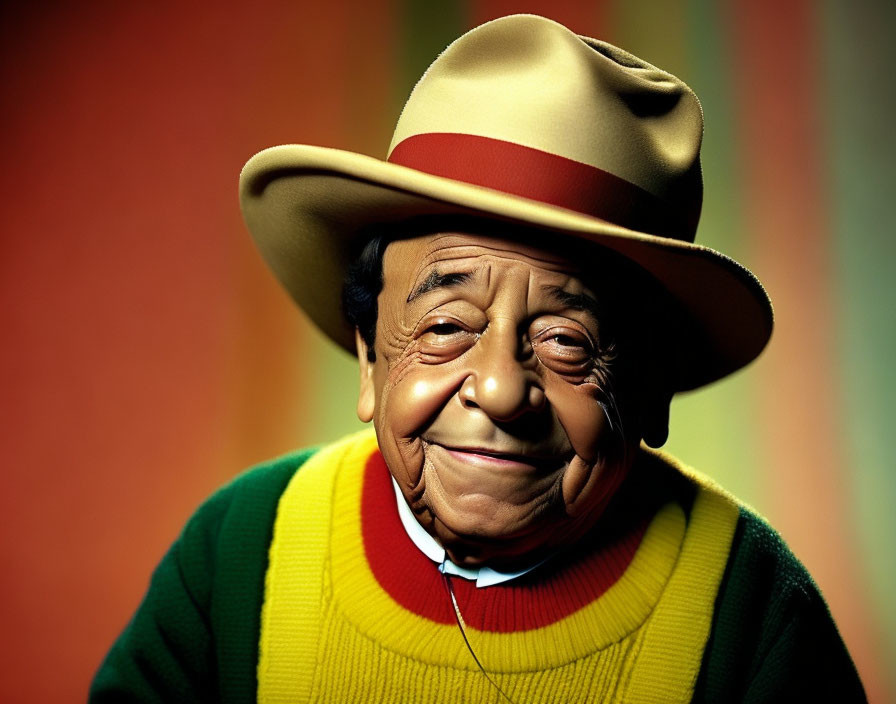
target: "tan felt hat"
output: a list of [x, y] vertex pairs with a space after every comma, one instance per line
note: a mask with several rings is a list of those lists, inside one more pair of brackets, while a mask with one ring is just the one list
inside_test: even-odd
[[399, 119], [386, 161], [346, 151], [307, 145], [286, 145], [269, 148], [252, 157], [241, 172], [240, 193], [243, 216], [265, 260], [297, 303], [326, 334], [353, 353], [353, 333], [341, 313], [341, 287], [356, 241], [372, 224], [398, 224], [419, 216], [470, 215], [541, 230], [548, 250], [556, 233], [583, 239], [611, 249], [637, 263], [665, 287], [690, 318], [689, 329], [694, 330], [676, 377], [677, 390], [694, 388], [723, 377], [753, 360], [766, 345], [774, 325], [770, 300], [754, 274], [727, 256], [693, 243], [702, 200], [699, 152], [703, 128], [702, 108], [692, 90], [679, 79], [609, 44], [577, 35], [556, 22], [533, 15], [512, 15], [483, 24], [457, 39], [436, 59], [415, 87]]

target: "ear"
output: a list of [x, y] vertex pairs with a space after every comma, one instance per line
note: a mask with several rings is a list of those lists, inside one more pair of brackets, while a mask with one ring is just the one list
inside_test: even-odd
[[668, 439], [669, 427], [670, 407], [672, 396], [672, 392], [663, 392], [657, 394], [651, 403], [646, 404], [642, 418], [642, 426], [641, 431], [644, 442], [652, 448], [660, 448]]
[[374, 380], [374, 365], [368, 358], [368, 347], [356, 327], [355, 332], [355, 340], [360, 373], [360, 381], [357, 411], [358, 418], [363, 422], [369, 422], [373, 419], [376, 399]]

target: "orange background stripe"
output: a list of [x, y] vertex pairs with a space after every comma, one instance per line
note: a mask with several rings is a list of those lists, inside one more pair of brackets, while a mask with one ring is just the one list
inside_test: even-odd
[[[612, 41], [680, 74], [697, 89], [707, 110], [706, 201], [699, 239], [740, 257], [768, 283], [779, 324], [765, 358], [735, 378], [676, 401], [670, 449], [714, 476], [769, 515], [818, 578], [874, 700], [887, 701], [896, 688], [888, 663], [896, 656], [896, 611], [890, 604], [896, 578], [891, 514], [896, 498], [889, 433], [895, 392], [885, 329], [892, 315], [893, 276], [864, 277], [856, 254], [848, 271], [837, 254], [859, 252], [876, 265], [896, 255], [882, 203], [893, 178], [889, 133], [894, 93], [879, 67], [892, 65], [894, 48], [883, 28], [893, 11], [873, 0], [836, 12], [809, 3], [687, 2], [445, 2], [284, 4], [265, 0], [252, 4], [222, 1], [212, 11], [173, 3], [2, 8], [0, 19], [0, 77], [3, 86], [0, 238], [0, 422], [4, 440], [0, 604], [8, 635], [1, 656], [0, 701], [68, 701], [81, 698], [101, 657], [138, 602], [153, 566], [201, 499], [250, 462], [353, 429], [353, 361], [332, 351], [295, 311], [260, 261], [240, 223], [235, 178], [246, 157], [265, 146], [297, 140], [383, 155], [403, 96], [428, 61], [463, 28], [511, 11], [535, 11], [553, 16], [580, 32]], [[855, 151], [831, 156], [831, 135]], [[847, 360], [878, 360], [874, 369], [846, 367]], [[870, 389], [849, 383], [856, 378], [877, 380]]]

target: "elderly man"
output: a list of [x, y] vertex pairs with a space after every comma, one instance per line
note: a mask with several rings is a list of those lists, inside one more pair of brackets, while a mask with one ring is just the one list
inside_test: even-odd
[[241, 190], [245, 219], [268, 263], [295, 300], [330, 337], [357, 354], [360, 367], [358, 415], [376, 429], [321, 449], [296, 453], [245, 473], [202, 506], [159, 567], [142, 607], [110, 653], [94, 683], [94, 701], [641, 701], [863, 700], [862, 686], [816, 586], [770, 527], [707, 479], [652, 449], [666, 441], [670, 397], [728, 375], [758, 356], [772, 332], [771, 306], [758, 280], [734, 260], [692, 243], [701, 201], [699, 153], [703, 117], [695, 95], [680, 80], [610, 45], [577, 35], [543, 17], [513, 16], [480, 26], [450, 45], [418, 83], [400, 118], [387, 161], [307, 145], [276, 147], [253, 157], [242, 173]]

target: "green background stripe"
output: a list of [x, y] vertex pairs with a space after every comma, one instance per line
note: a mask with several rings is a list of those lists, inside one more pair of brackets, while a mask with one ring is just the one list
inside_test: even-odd
[[417, 81], [436, 56], [467, 29], [468, 3], [455, 0], [443, 2], [433, 2], [426, 0], [399, 0], [398, 13], [398, 20], [400, 27], [400, 45], [397, 53], [399, 60], [396, 68], [395, 95], [396, 115], [400, 110]]
[[[706, 123], [702, 160], [705, 191], [698, 241], [728, 254], [750, 267], [749, 240], [741, 229], [741, 189], [737, 178], [736, 147], [737, 143], [731, 111], [733, 89], [723, 21], [719, 4], [708, 0], [692, 0], [688, 2], [654, 2], [648, 14], [639, 3], [614, 2], [611, 9], [613, 40], [636, 55], [681, 77], [695, 90], [703, 106]], [[711, 390], [679, 395], [673, 403], [667, 449], [694, 466], [710, 471], [720, 483], [745, 501], [755, 505], [762, 502], [749, 441], [752, 433], [743, 430], [754, 426], [753, 397], [754, 381], [747, 370], [711, 386]]]
[[840, 379], [831, 384], [831, 392], [840, 396], [842, 426], [851, 466], [847, 468], [854, 515], [878, 627], [882, 636], [883, 662], [889, 662], [890, 691], [896, 690], [896, 598], [896, 552], [892, 546], [896, 530], [896, 460], [894, 456], [892, 423], [896, 420], [896, 277], [893, 270], [896, 253], [893, 212], [896, 154], [893, 120], [896, 107], [896, 81], [892, 75], [896, 59], [896, 3], [864, 0], [849, 3], [827, 0], [818, 16], [826, 50], [819, 83], [824, 92], [819, 107], [826, 121], [828, 194], [830, 200], [838, 308], [832, 312], [837, 318]]

